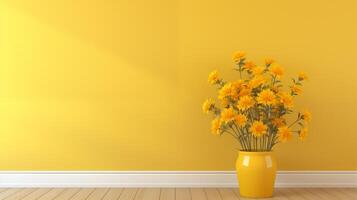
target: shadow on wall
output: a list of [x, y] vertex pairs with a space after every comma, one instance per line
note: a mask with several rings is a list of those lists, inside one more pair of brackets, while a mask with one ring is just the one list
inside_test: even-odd
[[[178, 149], [177, 139], [167, 134], [179, 123], [171, 118], [180, 119], [181, 113], [178, 97], [179, 91], [171, 88], [178, 88], [177, 41], [176, 7], [172, 4], [158, 1], [142, 2], [136, 5], [125, 1], [116, 2], [86, 1], [14, 1], [0, 2], [0, 22], [1, 26], [0, 39], [1, 47], [0, 58], [0, 130], [2, 134], [0, 155], [6, 162], [0, 168], [5, 169], [44, 169], [49, 170], [72, 169], [104, 169], [127, 169], [144, 168], [137, 165], [137, 155], [150, 158], [151, 162], [142, 164], [146, 166], [157, 166], [165, 162], [165, 155], [160, 154], [161, 148], [171, 146], [167, 153]], [[132, 166], [127, 168], [125, 163]]]
[[[60, 1], [44, 1], [40, 0], [28, 1], [18, 0], [10, 1], [2, 1], [2, 3], [22, 13], [28, 17], [30, 16], [35, 19], [40, 23], [53, 28], [62, 33], [67, 34], [96, 48], [113, 55], [137, 68], [147, 71], [158, 78], [168, 81], [177, 81], [178, 72], [176, 67], [178, 62], [177, 58], [178, 32], [178, 8], [175, 2], [155, 0], [153, 1], [83, 1], [85, 0], [75, 1], [66, 0]], [[51, 50], [55, 51], [57, 47], [53, 46]]]

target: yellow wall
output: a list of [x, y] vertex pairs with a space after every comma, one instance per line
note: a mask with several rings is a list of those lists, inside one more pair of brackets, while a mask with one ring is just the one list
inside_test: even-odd
[[234, 168], [237, 145], [230, 137], [216, 137], [210, 134], [210, 118], [201, 113], [201, 104], [204, 99], [214, 94], [214, 89], [207, 85], [206, 76], [213, 69], [218, 69], [227, 77], [233, 77], [231, 53], [236, 50], [245, 50], [252, 59], [262, 60], [266, 56], [274, 56], [292, 75], [301, 69], [309, 74], [310, 80], [306, 85], [304, 94], [296, 104], [310, 108], [313, 114], [313, 119], [308, 140], [304, 143], [294, 141], [280, 145], [276, 149], [280, 170], [357, 170], [357, 157], [354, 152], [357, 142], [356, 122], [357, 104], [357, 83], [356, 34], [357, 4], [354, 0], [326, 1], [294, 1], [226, 0], [218, 1], [196, 0], [149, 0], [132, 1], [120, 0], [64, 0], [60, 1], [36, 0], [1, 0], [0, 5], [0, 170], [230, 170]]

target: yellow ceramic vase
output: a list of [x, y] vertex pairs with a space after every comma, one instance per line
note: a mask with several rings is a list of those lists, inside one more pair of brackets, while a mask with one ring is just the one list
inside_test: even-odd
[[250, 152], [240, 151], [236, 163], [236, 167], [239, 186], [241, 196], [255, 198], [263, 198], [270, 197], [273, 195], [275, 179], [276, 175], [276, 160], [272, 152]]

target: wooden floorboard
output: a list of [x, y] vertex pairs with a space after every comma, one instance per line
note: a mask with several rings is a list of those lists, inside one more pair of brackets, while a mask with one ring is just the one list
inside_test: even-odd
[[82, 189], [69, 200], [85, 200], [96, 190], [92, 188], [85, 188], [83, 189]]
[[200, 188], [191, 188], [190, 191], [191, 192], [191, 196], [192, 200], [207, 200], [207, 197], [205, 192], [204, 189]]
[[274, 195], [273, 199], [276, 200], [288, 200], [288, 198], [284, 196], [281, 190], [283, 190], [279, 188], [274, 191]]
[[109, 190], [109, 188], [97, 188], [99, 189], [95, 189], [86, 199], [87, 200], [100, 200], [106, 195]]
[[66, 189], [53, 199], [56, 200], [69, 200], [81, 190], [77, 188], [73, 188], [71, 189]]
[[159, 200], [160, 196], [160, 193], [161, 189], [159, 188], [143, 188], [145, 189], [140, 189], [136, 195], [134, 200]]
[[118, 200], [133, 200], [140, 189], [134, 188], [125, 188], [120, 196]]
[[228, 188], [219, 188], [218, 191], [219, 192], [222, 199], [225, 200], [239, 200], [239, 198], [233, 190], [234, 189]]
[[15, 193], [14, 193], [11, 195], [7, 197], [6, 196], [6, 200], [18, 200], [22, 199], [28, 195], [36, 190], [37, 189], [24, 189], [19, 191]]
[[64, 192], [65, 189], [61, 188], [56, 188], [52, 189], [45, 194], [36, 200], [52, 200], [56, 197], [58, 196], [63, 192]]
[[[248, 198], [240, 196], [238, 188], [51, 188], [0, 188], [0, 200], [254, 200], [254, 198]], [[357, 200], [357, 188], [279, 188], [274, 191], [274, 196], [270, 198], [266, 198], [263, 200]]]
[[160, 193], [160, 197], [159, 200], [175, 200], [175, 197], [176, 193], [175, 188], [162, 188]]
[[176, 191], [176, 200], [190, 200], [192, 199], [191, 194], [191, 192], [189, 188], [177, 188]]
[[8, 197], [11, 197], [12, 195], [16, 195], [16, 193], [20, 192], [24, 189], [13, 188], [15, 189], [8, 189], [0, 193], [0, 200], [5, 199]]
[[33, 200], [37, 199], [36, 200], [40, 198], [44, 195], [48, 193], [51, 189], [47, 188], [39, 188], [41, 189], [36, 189], [36, 190], [30, 193], [24, 197], [19, 199], [20, 200]]
[[110, 188], [106, 194], [103, 198], [102, 200], [115, 200], [119, 199], [119, 198], [122, 193], [123, 189], [121, 188]]
[[204, 189], [206, 193], [207, 199], [208, 200], [222, 200], [222, 198], [219, 192], [218, 193], [218, 189], [214, 188], [207, 188], [205, 189]]
[[340, 188], [339, 190], [344, 193], [344, 194], [352, 199], [357, 199], [357, 188]]

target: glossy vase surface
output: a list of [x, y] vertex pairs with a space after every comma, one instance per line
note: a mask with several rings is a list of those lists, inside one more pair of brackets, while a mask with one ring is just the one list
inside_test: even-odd
[[270, 197], [273, 195], [275, 179], [276, 175], [276, 160], [273, 152], [250, 152], [240, 151], [236, 163], [236, 167], [238, 180], [239, 184], [239, 188], [241, 196], [255, 198], [263, 198]]

